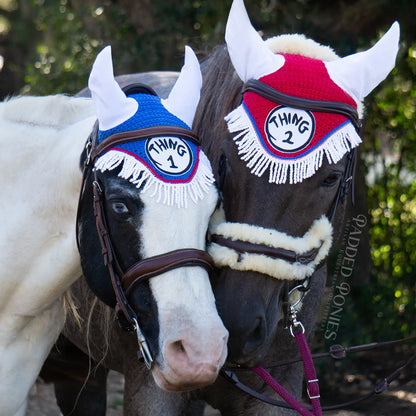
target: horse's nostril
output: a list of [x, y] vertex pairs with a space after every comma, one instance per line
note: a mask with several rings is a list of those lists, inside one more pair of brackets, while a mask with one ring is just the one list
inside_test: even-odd
[[256, 325], [254, 329], [251, 334], [251, 338], [252, 338], [255, 340], [262, 338], [263, 334], [263, 321], [261, 318], [257, 318], [256, 321]]
[[266, 334], [265, 325], [265, 321], [263, 317], [259, 317], [255, 319], [250, 332], [249, 330], [244, 347], [244, 353], [249, 353], [256, 349], [263, 344]]
[[180, 353], [185, 353], [185, 349], [183, 344], [181, 340], [179, 340], [177, 341], [172, 343], [171, 347], [173, 352]]

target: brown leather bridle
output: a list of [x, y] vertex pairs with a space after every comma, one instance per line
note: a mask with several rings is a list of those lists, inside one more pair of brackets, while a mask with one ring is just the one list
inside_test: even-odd
[[[174, 126], [157, 126], [113, 134], [98, 144], [98, 124], [97, 122], [86, 144], [86, 159], [84, 164], [83, 175], [82, 194], [86, 187], [86, 183], [92, 172], [93, 202], [94, 215], [96, 220], [96, 226], [102, 252], [104, 264], [108, 270], [116, 299], [115, 309], [119, 324], [124, 330], [136, 332], [142, 355], [148, 368], [152, 366], [153, 359], [145, 338], [139, 327], [137, 315], [129, 303], [128, 297], [136, 285], [150, 278], [176, 268], [195, 266], [203, 267], [209, 271], [213, 268], [213, 261], [207, 252], [199, 249], [191, 248], [179, 249], [144, 259], [137, 262], [124, 271], [121, 267], [114, 250], [107, 224], [103, 201], [103, 189], [99, 182], [96, 170], [94, 166], [97, 159], [111, 148], [123, 143], [161, 136], [176, 136], [188, 139], [199, 145], [198, 137], [187, 129]], [[79, 245], [79, 239], [77, 234], [77, 240]]]
[[[285, 94], [256, 79], [250, 79], [243, 86], [242, 91], [242, 95], [247, 92], [254, 92], [271, 101], [283, 105], [304, 110], [334, 113], [342, 115], [348, 118], [359, 133], [361, 126], [357, 109], [347, 103], [307, 99]], [[307, 264], [314, 261], [319, 251], [319, 247], [311, 250], [305, 253], [299, 254], [293, 251], [280, 248], [275, 248], [246, 241], [242, 241], [224, 237], [219, 235], [214, 234], [210, 236], [211, 242], [234, 250], [240, 254], [248, 253], [255, 254], [261, 254], [273, 259], [280, 259], [292, 263]], [[348, 154], [345, 169], [332, 205], [327, 215], [330, 222], [334, 219], [339, 203], [343, 201], [350, 189], [352, 189], [351, 196], [354, 203], [353, 180], [357, 154], [356, 149], [352, 149]]]

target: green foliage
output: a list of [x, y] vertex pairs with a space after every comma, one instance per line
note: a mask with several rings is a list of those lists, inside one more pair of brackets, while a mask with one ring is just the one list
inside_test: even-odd
[[[299, 0], [288, 2], [264, 0], [245, 0], [254, 25], [267, 36], [288, 32], [304, 33], [322, 43], [329, 44], [343, 55], [367, 47], [374, 41], [376, 30], [386, 29], [398, 15], [402, 28], [401, 52], [395, 70], [368, 100], [369, 105], [362, 155], [369, 186], [368, 201], [373, 265], [370, 284], [355, 289], [347, 298], [344, 309], [342, 334], [348, 343], [361, 342], [415, 334], [416, 304], [416, 163], [416, 52], [414, 16], [414, 5], [407, 1], [387, 0], [359, 0], [341, 5], [329, 0]], [[189, 44], [202, 56], [215, 45], [223, 42], [226, 17], [232, 0], [189, 0], [177, 1], [155, 0], [0, 0], [0, 35], [8, 39], [8, 49], [17, 55], [9, 66], [17, 76], [24, 72], [24, 87], [21, 92], [29, 94], [74, 93], [85, 87], [92, 63], [98, 51], [107, 44], [112, 44], [115, 74], [153, 70], [177, 70], [182, 66], [184, 44]]]
[[[345, 299], [345, 303], [342, 307], [340, 326], [337, 330], [336, 342], [348, 345], [393, 339], [416, 335], [416, 278], [416, 165], [415, 161], [416, 149], [416, 85], [413, 81], [416, 77], [416, 63], [415, 44], [403, 48], [396, 67], [388, 78], [367, 101], [371, 103], [369, 107], [362, 148], [363, 159], [368, 185], [368, 216], [370, 223], [370, 239], [372, 266], [369, 284], [359, 286], [351, 289]], [[320, 326], [325, 331], [328, 320], [328, 310]], [[334, 342], [324, 342], [327, 346]]]
[[32, 60], [27, 66], [25, 79], [26, 85], [23, 92], [32, 94], [73, 93], [86, 86], [89, 72], [95, 56], [103, 44], [100, 37], [95, 38], [92, 34], [84, 30], [85, 23], [102, 28], [106, 23], [102, 7], [92, 7], [82, 1], [77, 9], [71, 8], [66, 0], [53, 1], [43, 0], [31, 0], [35, 18], [34, 21], [36, 30], [42, 34], [41, 38], [35, 49]]
[[179, 3], [154, 0], [147, 21], [137, 23], [137, 18], [128, 14], [117, 2], [101, 1], [70, 2], [66, 0], [32, 0], [33, 13], [36, 30], [42, 35], [33, 55], [26, 68], [24, 93], [37, 94], [60, 93], [64, 92], [72, 94], [86, 86], [89, 71], [98, 51], [107, 44], [112, 44], [115, 74], [153, 70], [179, 70], [183, 62], [184, 45], [190, 44], [198, 51], [200, 47], [205, 51], [207, 47], [217, 44], [223, 35], [224, 25], [219, 18], [220, 12], [224, 17], [226, 12], [223, 1], [186, 1]]
[[416, 167], [415, 163], [416, 147], [416, 85], [413, 81], [416, 77], [416, 63], [415, 44], [407, 48], [407, 53], [399, 62], [392, 75], [375, 94], [367, 127], [365, 147], [367, 172], [372, 173], [368, 199], [372, 222], [371, 233], [372, 256], [374, 265], [370, 292], [368, 288], [372, 316], [380, 318], [372, 327], [373, 331], [380, 336], [385, 332], [401, 336], [415, 334], [416, 302], [416, 178]]

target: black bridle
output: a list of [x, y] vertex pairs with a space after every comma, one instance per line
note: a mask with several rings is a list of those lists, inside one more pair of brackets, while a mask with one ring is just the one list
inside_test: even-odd
[[[354, 107], [344, 103], [312, 100], [286, 95], [257, 80], [249, 80], [243, 87], [242, 93], [251, 91], [279, 104], [293, 107], [304, 110], [336, 113], [346, 116], [352, 123], [358, 133], [361, 127], [357, 111]], [[354, 149], [348, 153], [346, 166], [334, 200], [328, 215], [329, 220], [333, 222], [339, 204], [343, 202], [346, 196], [350, 191], [352, 203], [354, 204], [354, 174], [357, 155], [357, 151]], [[392, 381], [397, 379], [416, 359], [416, 354], [413, 354], [405, 363], [388, 375], [375, 385], [372, 391], [358, 398], [342, 404], [322, 407], [324, 411], [344, 408], [360, 402], [387, 390]], [[330, 357], [335, 360], [340, 360], [346, 357], [348, 353], [370, 350], [404, 342], [415, 341], [416, 337], [409, 337], [399, 340], [373, 343], [346, 348], [340, 345], [333, 345], [327, 353], [313, 354], [312, 359]], [[291, 409], [292, 406], [282, 401], [275, 400], [252, 389], [240, 381], [236, 375], [236, 371], [245, 371], [250, 369], [243, 367], [237, 367], [232, 369], [224, 368], [220, 371], [221, 376], [242, 391], [257, 399], [274, 406]], [[263, 247], [249, 243], [226, 241], [217, 239], [216, 243], [227, 246], [241, 252], [262, 253]], [[298, 261], [302, 264], [302, 258], [298, 258], [296, 253], [280, 249], [272, 249], [268, 247], [262, 254], [292, 262]], [[291, 306], [289, 302], [289, 286], [287, 282], [284, 289], [283, 308], [285, 327], [289, 326], [289, 317]], [[293, 288], [304, 293], [309, 290], [310, 277]], [[289, 365], [302, 361], [304, 357], [285, 361], [267, 367], [272, 368]], [[304, 254], [306, 261], [312, 261], [316, 255], [313, 251]]]
[[[306, 99], [288, 95], [274, 89], [261, 81], [252, 79], [245, 83], [242, 90], [242, 95], [246, 92], [254, 92], [267, 99], [282, 105], [310, 111], [326, 112], [339, 114], [348, 118], [359, 134], [361, 127], [357, 109], [345, 103]], [[315, 249], [301, 256], [292, 251], [264, 246], [242, 241], [237, 241], [214, 235], [211, 240], [216, 243], [231, 248], [240, 253], [246, 253], [263, 254], [270, 257], [303, 264], [314, 260], [319, 250]], [[332, 224], [340, 203], [344, 201], [347, 194], [351, 192], [352, 203], [354, 204], [354, 176], [357, 156], [357, 152], [355, 148], [348, 153], [346, 165], [331, 208], [328, 214], [328, 218]], [[235, 370], [245, 370], [249, 368], [239, 367], [232, 369], [223, 368], [220, 373], [226, 380], [241, 390], [255, 398], [272, 405], [287, 408], [293, 408], [284, 402], [275, 400], [260, 393], [241, 383], [236, 374]], [[380, 383], [376, 385], [371, 393], [356, 400], [338, 405], [325, 407], [321, 410], [334, 410], [363, 400], [384, 391], [393, 380], [416, 359], [414, 354], [405, 364], [388, 376]], [[312, 358], [320, 358], [324, 356], [330, 356], [335, 359], [344, 359], [347, 353], [383, 346], [391, 342], [385, 343], [374, 343], [362, 346], [347, 348], [340, 346], [333, 346], [329, 353], [316, 355]], [[286, 282], [284, 289], [283, 310], [285, 326], [288, 327], [290, 311], [293, 309], [289, 302], [289, 286]], [[304, 293], [309, 290], [310, 278], [308, 278], [303, 282], [294, 288]], [[414, 337], [392, 342], [406, 342], [415, 338]], [[280, 365], [286, 365], [303, 360], [297, 359]]]
[[[348, 118], [359, 135], [362, 126], [359, 117], [357, 109], [347, 103], [330, 101], [317, 100], [302, 98], [285, 94], [279, 91], [259, 80], [251, 79], [245, 83], [242, 90], [242, 94], [249, 92], [254, 92], [269, 100], [282, 105], [308, 111], [312, 111], [339, 114]], [[353, 182], [357, 156], [356, 147], [348, 153], [346, 166], [332, 207], [328, 215], [329, 220], [332, 222], [338, 207], [339, 203], [343, 201], [351, 188], [352, 202], [354, 202]]]
[[279, 91], [259, 80], [254, 79], [250, 79], [243, 85], [242, 94], [249, 92], [254, 92], [269, 100], [279, 104], [299, 109], [318, 112], [333, 113], [339, 114], [348, 117], [358, 132], [361, 127], [358, 113], [356, 108], [346, 103], [340, 102], [317, 100], [298, 97], [285, 94]]
[[[334, 113], [342, 115], [346, 117], [351, 121], [357, 132], [359, 132], [361, 125], [357, 109], [347, 103], [327, 101], [306, 99], [285, 94], [278, 91], [261, 81], [255, 79], [251, 79], [244, 84], [242, 90], [242, 94], [249, 92], [254, 92], [269, 100], [279, 104], [304, 110]], [[230, 248], [241, 254], [244, 253], [261, 254], [274, 259], [279, 259], [294, 263], [307, 264], [314, 261], [319, 251], [319, 247], [312, 250], [306, 253], [298, 254], [293, 251], [280, 248], [276, 248], [228, 238], [213, 234], [210, 236], [210, 240], [219, 245]], [[332, 223], [340, 203], [344, 201], [346, 196], [351, 191], [352, 202], [354, 203], [354, 177], [357, 155], [357, 151], [355, 147], [348, 153], [346, 165], [331, 208], [327, 214], [328, 219]]]

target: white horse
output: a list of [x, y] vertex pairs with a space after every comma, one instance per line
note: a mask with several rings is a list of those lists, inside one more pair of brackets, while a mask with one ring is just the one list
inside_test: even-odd
[[70, 98], [63, 96], [43, 97], [18, 97], [0, 104], [0, 143], [2, 150], [0, 154], [1, 183], [0, 190], [0, 214], [2, 225], [0, 240], [0, 411], [1, 415], [24, 415], [26, 407], [26, 397], [37, 376], [44, 361], [64, 324], [65, 316], [64, 294], [67, 289], [82, 273], [75, 237], [75, 223], [81, 176], [79, 165], [80, 154], [96, 119], [95, 112], [91, 100]]
[[[80, 167], [80, 157], [97, 117], [106, 112], [106, 102], [97, 103], [88, 98], [73, 98], [59, 95], [43, 97], [22, 97], [14, 98], [0, 104], [0, 169], [1, 175], [0, 198], [0, 216], [2, 224], [0, 238], [0, 415], [21, 416], [25, 414], [28, 392], [35, 381], [44, 361], [64, 325], [66, 308], [65, 292], [73, 282], [83, 274], [76, 242], [76, 217], [82, 178]], [[214, 381], [226, 355], [227, 332], [217, 314], [207, 272], [199, 267], [187, 267], [183, 273], [180, 269], [171, 270], [154, 278], [152, 295], [155, 300], [158, 338], [151, 340], [156, 350], [152, 372], [162, 388], [180, 389], [185, 383], [187, 388], [192, 388], [192, 374], [187, 374], [185, 381], [180, 373], [172, 374], [172, 363], [163, 355], [168, 334], [175, 344], [181, 343], [181, 351], [173, 358], [184, 361], [183, 352], [189, 352], [189, 359], [205, 357], [203, 362], [191, 362], [190, 368], [209, 368], [209, 373], [196, 381], [197, 387]], [[109, 172], [100, 175], [105, 186], [108, 178], [121, 189], [125, 183], [135, 200], [139, 200], [144, 213], [138, 227], [147, 227], [137, 251], [144, 247], [148, 252], [137, 252], [138, 258], [159, 254], [158, 250], [173, 250], [191, 247], [203, 250], [208, 221], [217, 201], [217, 191], [211, 181], [195, 200], [189, 201], [186, 207], [170, 207], [138, 189], [127, 180], [117, 178], [116, 174]], [[164, 103], [171, 114], [179, 104], [181, 93], [191, 115], [191, 122], [199, 98], [200, 76], [192, 77], [197, 83], [178, 79], [178, 87]], [[108, 78], [101, 84], [100, 71], [95, 71], [94, 79], [100, 99], [109, 92], [105, 90]], [[196, 57], [188, 51], [188, 61], [181, 73], [195, 72]], [[171, 310], [182, 310], [179, 323], [171, 319]], [[188, 340], [181, 326], [185, 322], [191, 326]], [[188, 343], [198, 343], [198, 352], [188, 351]], [[199, 340], [210, 335], [212, 340], [199, 346]], [[186, 94], [196, 86], [198, 90], [192, 99]], [[121, 89], [117, 93], [120, 100], [126, 100]], [[111, 113], [103, 116], [106, 122], [111, 122]], [[122, 122], [120, 112], [112, 119]], [[161, 248], [154, 246], [158, 240], [163, 241]], [[107, 74], [112, 65], [107, 58]], [[189, 102], [195, 103], [195, 109], [189, 109]], [[174, 333], [179, 327], [183, 333]], [[152, 221], [157, 224], [152, 230]], [[152, 218], [151, 209], [156, 211]]]

